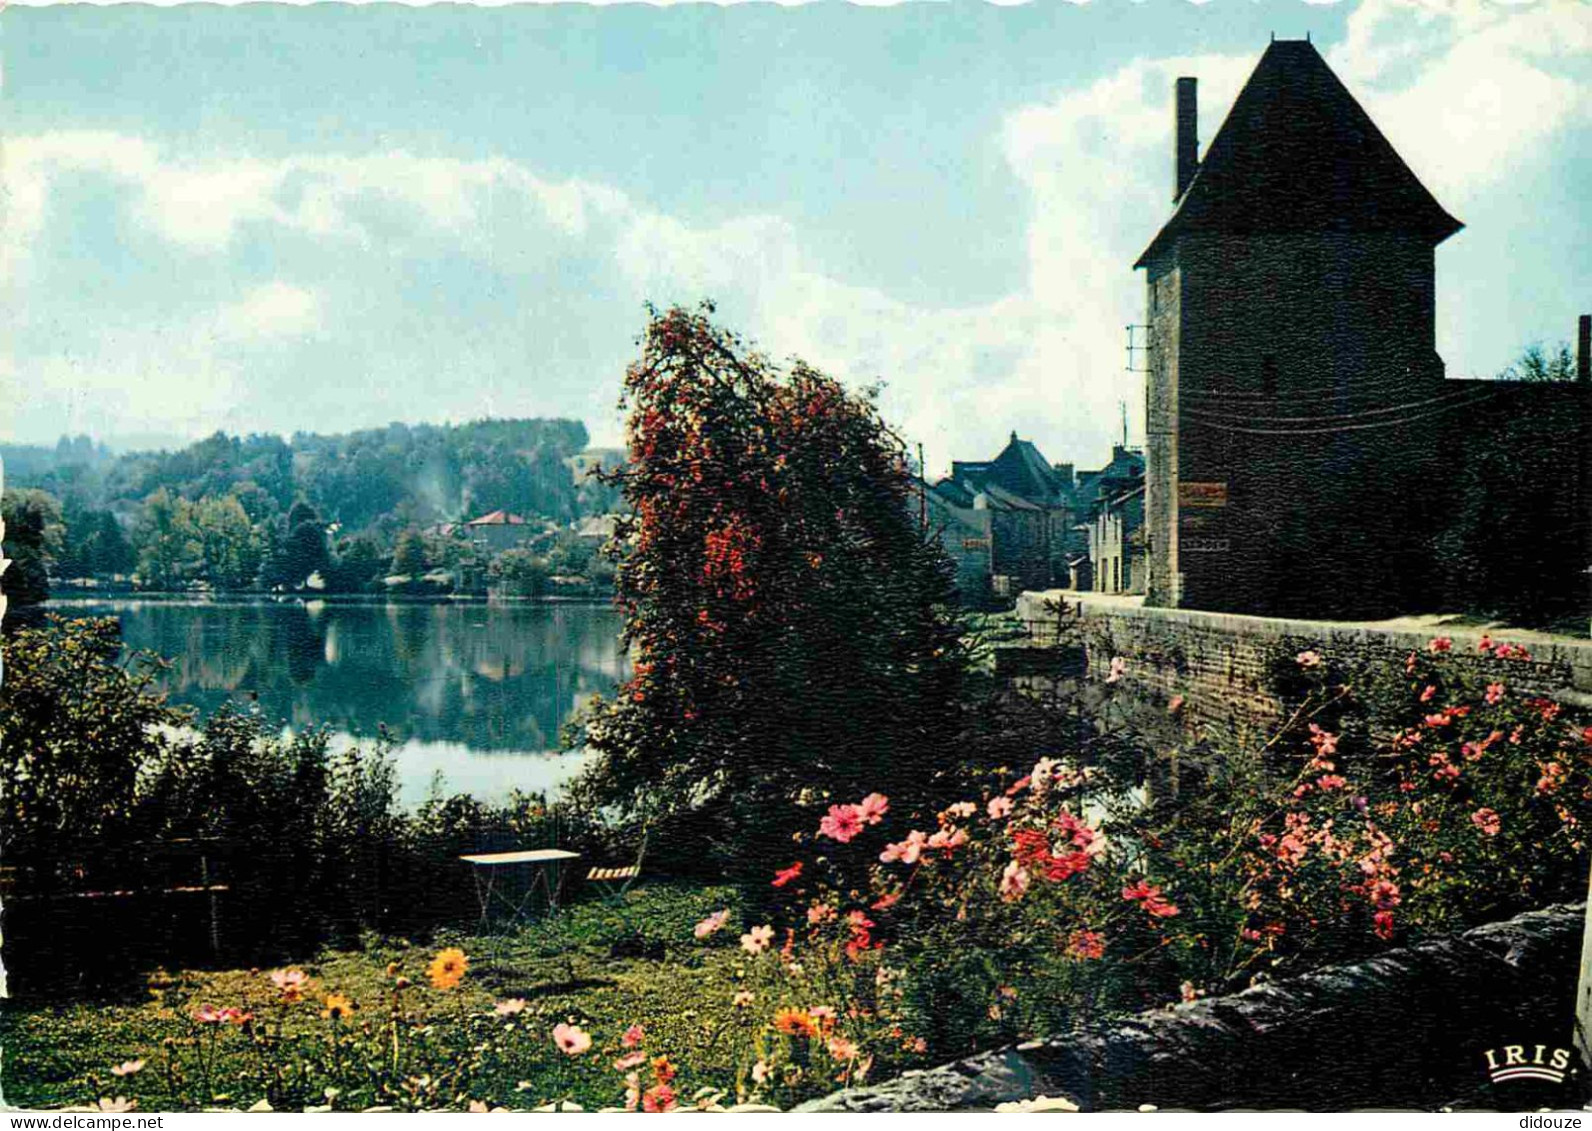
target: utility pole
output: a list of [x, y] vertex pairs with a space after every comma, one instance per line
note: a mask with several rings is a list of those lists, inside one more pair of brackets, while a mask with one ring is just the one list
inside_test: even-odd
[[924, 460], [924, 452], [923, 445], [920, 440], [917, 445], [919, 487], [920, 503], [920, 528], [927, 529], [926, 486], [926, 468]]
[[1121, 419], [1121, 423], [1122, 441], [1121, 446], [1125, 449], [1128, 445], [1128, 429], [1126, 409], [1126, 401], [1119, 400], [1119, 408]]

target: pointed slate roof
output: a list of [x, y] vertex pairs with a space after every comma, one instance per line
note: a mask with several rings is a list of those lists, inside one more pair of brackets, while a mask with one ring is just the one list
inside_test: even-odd
[[1274, 41], [1266, 50], [1216, 135], [1173, 215], [1134, 266], [1143, 267], [1182, 233], [1194, 231], [1244, 232], [1405, 232], [1424, 236], [1436, 245], [1464, 226], [1439, 205], [1308, 41]]

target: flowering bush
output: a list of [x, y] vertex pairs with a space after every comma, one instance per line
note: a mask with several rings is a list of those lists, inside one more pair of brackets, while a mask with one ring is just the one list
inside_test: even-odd
[[612, 475], [631, 511], [617, 535], [616, 598], [625, 615], [634, 674], [613, 700], [596, 704], [585, 724], [584, 743], [600, 756], [582, 785], [594, 805], [690, 810], [697, 819], [687, 835], [654, 837], [662, 854], [681, 841], [680, 866], [705, 858], [738, 875], [748, 868], [744, 837], [794, 832], [793, 803], [800, 795], [849, 790], [864, 781], [898, 796], [927, 796], [936, 770], [954, 764], [964, 670], [961, 626], [950, 610], [954, 578], [940, 543], [921, 526], [906, 448], [880, 419], [874, 400], [797, 361], [784, 370], [709, 321], [705, 310], [652, 312], [638, 359], [626, 372], [628, 463]]
[[[1402, 706], [1375, 719], [1315, 650], [1293, 658], [1306, 688], [1289, 719], [1260, 750], [1189, 747], [1131, 768], [1047, 756], [1022, 773], [1002, 769], [970, 780], [963, 801], [932, 811], [908, 809], [881, 795], [830, 804], [798, 842], [807, 850], [769, 878], [786, 910], [746, 944], [763, 962], [772, 951], [788, 981], [764, 986], [766, 1023], [778, 1029], [805, 1000], [797, 986], [816, 977], [835, 987], [844, 1037], [863, 1063], [923, 1048], [938, 1056], [1064, 1028], [1090, 1016], [1229, 991], [1289, 969], [1362, 956], [1417, 935], [1458, 927], [1579, 893], [1586, 881], [1585, 823], [1592, 819], [1592, 728], [1569, 721], [1561, 704], [1513, 690], [1507, 665], [1530, 660], [1528, 648], [1483, 640], [1484, 672], [1454, 656], [1452, 642], [1440, 637], [1403, 665]], [[1124, 663], [1112, 663], [1102, 683], [1122, 680]], [[1159, 763], [1177, 759], [1175, 776]]]

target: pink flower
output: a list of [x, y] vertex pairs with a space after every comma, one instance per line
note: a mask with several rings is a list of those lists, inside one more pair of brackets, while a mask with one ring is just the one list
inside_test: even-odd
[[1346, 779], [1340, 776], [1328, 774], [1330, 775], [1324, 775], [1317, 780], [1316, 784], [1318, 788], [1324, 791], [1329, 791], [1344, 788], [1347, 784]]
[[858, 1053], [857, 1046], [849, 1040], [836, 1034], [828, 1039], [826, 1046], [830, 1056], [836, 1060], [850, 1060], [855, 1058]]
[[1114, 683], [1120, 680], [1124, 675], [1126, 671], [1126, 662], [1124, 658], [1120, 657], [1114, 657], [1110, 662], [1108, 674], [1105, 680], [1108, 683]]
[[1375, 907], [1382, 910], [1390, 910], [1401, 903], [1401, 894], [1398, 884], [1389, 880], [1384, 879], [1375, 881], [1367, 888], [1367, 895]]
[[827, 904], [819, 903], [809, 907], [807, 911], [807, 920], [810, 926], [815, 926], [833, 920], [836, 915], [835, 908]]
[[875, 792], [866, 796], [856, 807], [859, 816], [866, 825], [878, 825], [889, 810], [889, 801], [885, 795]]
[[645, 1035], [643, 1027], [638, 1024], [632, 1024], [624, 1032], [621, 1039], [621, 1046], [630, 1050], [637, 1047], [643, 1043]]
[[852, 805], [832, 805], [829, 809], [827, 815], [821, 819], [818, 834], [842, 843], [847, 843], [859, 833], [865, 825], [859, 807]]
[[1297, 654], [1296, 659], [1296, 663], [1302, 668], [1308, 669], [1318, 667], [1322, 662], [1322, 657], [1316, 652], [1312, 650], [1306, 650]]
[[1477, 645], [1477, 649], [1478, 653], [1485, 654], [1489, 652], [1494, 648], [1494, 644], [1489, 634], [1484, 633]]
[[269, 976], [272, 983], [286, 996], [296, 998], [303, 991], [309, 980], [302, 970], [295, 969], [276, 970]]
[[949, 853], [965, 844], [969, 838], [965, 830], [955, 826], [946, 826], [928, 837], [926, 847], [933, 849], [941, 849]]
[[1180, 986], [1180, 994], [1181, 1000], [1185, 1003], [1190, 1003], [1198, 999], [1199, 994], [1192, 982], [1184, 981]]
[[1483, 835], [1490, 837], [1497, 835], [1501, 830], [1501, 818], [1495, 810], [1487, 807], [1483, 807], [1475, 811], [1471, 817], [1473, 823]]
[[1435, 695], [1437, 690], [1434, 685], [1427, 685], [1420, 694], [1419, 699], [1421, 703], [1429, 702]]
[[958, 819], [966, 819], [974, 815], [977, 810], [977, 805], [969, 800], [950, 805], [944, 812], [947, 817]]
[[1487, 704], [1494, 705], [1503, 700], [1506, 694], [1506, 687], [1504, 683], [1500, 682], [1488, 684], [1486, 689], [1485, 700]]
[[923, 850], [928, 844], [928, 837], [920, 831], [914, 829], [904, 841], [886, 845], [880, 856], [881, 862], [889, 863], [898, 861], [909, 865], [917, 863]]
[[1023, 898], [1031, 884], [1030, 874], [1021, 864], [1014, 860], [1008, 863], [1000, 878], [999, 893], [1004, 901], [1015, 902]]
[[1453, 642], [1451, 637], [1441, 636], [1432, 639], [1428, 645], [1428, 650], [1434, 654], [1449, 652], [1452, 648]]
[[1012, 810], [1013, 804], [1009, 797], [998, 796], [988, 801], [987, 812], [990, 819], [995, 820], [1002, 819], [1008, 816]]
[[1394, 919], [1393, 912], [1389, 910], [1381, 910], [1373, 914], [1374, 931], [1377, 937], [1385, 940], [1391, 938], [1394, 932]]
[[591, 1048], [592, 1037], [583, 1030], [567, 1023], [559, 1023], [552, 1031], [552, 1039], [561, 1051], [570, 1056], [579, 1056]]
[[1101, 933], [1090, 930], [1076, 930], [1070, 935], [1066, 953], [1073, 958], [1083, 960], [1092, 960], [1101, 958], [1104, 953], [1104, 937]]
[[803, 866], [801, 861], [796, 861], [790, 867], [777, 872], [771, 885], [775, 887], [783, 887], [797, 878], [802, 874]]
[[217, 1024], [225, 1020], [224, 1011], [210, 1004], [205, 1004], [193, 1012], [193, 1019], [202, 1024]]
[[625, 1072], [638, 1067], [645, 1063], [647, 1059], [646, 1052], [638, 1049], [627, 1054], [616, 1060], [613, 1065], [615, 1070]]
[[499, 1016], [512, 1016], [523, 1012], [527, 1005], [526, 999], [520, 998], [515, 998], [497, 1002], [494, 1006], [494, 1013]]
[[772, 926], [766, 924], [752, 927], [749, 932], [742, 935], [740, 940], [741, 946], [748, 954], [757, 955], [770, 947], [774, 933]]
[[137, 1059], [124, 1062], [110, 1069], [112, 1076], [121, 1077], [135, 1075], [145, 1067], [145, 1060]]
[[726, 908], [712, 914], [695, 925], [694, 934], [696, 938], [703, 939], [719, 931], [727, 925], [730, 915], [730, 910]]
[[1179, 712], [1185, 704], [1185, 698], [1181, 695], [1174, 695], [1169, 702], [1167, 709], [1169, 714], [1175, 714]]

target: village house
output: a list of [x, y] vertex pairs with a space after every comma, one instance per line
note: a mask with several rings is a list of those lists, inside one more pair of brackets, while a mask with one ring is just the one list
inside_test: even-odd
[[538, 530], [523, 517], [503, 510], [495, 510], [465, 523], [464, 527], [471, 541], [494, 553], [517, 547]]

